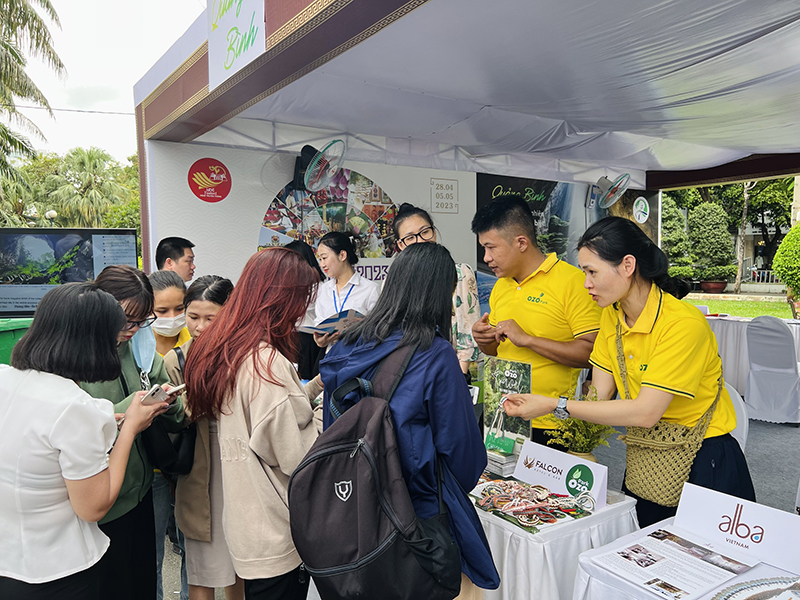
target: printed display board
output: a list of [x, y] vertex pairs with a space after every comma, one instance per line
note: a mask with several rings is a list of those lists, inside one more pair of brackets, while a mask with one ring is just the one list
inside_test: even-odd
[[39, 302], [46, 292], [62, 283], [91, 281], [107, 266], [113, 264], [125, 264], [137, 267], [137, 255], [136, 230], [129, 229], [0, 228], [0, 317], [21, 317], [32, 316]]

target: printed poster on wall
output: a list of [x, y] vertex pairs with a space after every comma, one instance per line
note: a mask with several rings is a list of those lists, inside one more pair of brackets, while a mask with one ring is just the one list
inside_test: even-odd
[[266, 46], [265, 21], [265, 0], [207, 0], [209, 91], [213, 90], [256, 58], [265, 52]]
[[[525, 198], [533, 212], [539, 245], [544, 253], [555, 252], [559, 258], [577, 266], [576, 246], [580, 237], [591, 224], [607, 216], [621, 216], [634, 221], [654, 242], [658, 243], [659, 204], [657, 191], [627, 190], [619, 201], [607, 209], [601, 209], [598, 204], [599, 188], [586, 184], [570, 183], [477, 173], [477, 209], [481, 208], [501, 194], [518, 193]], [[489, 297], [496, 278], [483, 260], [483, 249], [477, 241], [478, 268], [477, 279], [482, 313], [489, 312]]]
[[397, 210], [393, 201], [381, 187], [366, 176], [349, 169], [340, 169], [329, 186], [317, 192], [297, 191], [291, 181], [278, 192], [269, 205], [263, 220], [258, 245], [259, 250], [274, 246], [283, 246], [294, 240], [302, 240], [316, 250], [322, 237], [329, 232], [348, 232], [355, 235], [356, 252], [360, 259], [355, 269], [363, 276], [373, 280], [384, 280], [395, 249], [392, 226]]

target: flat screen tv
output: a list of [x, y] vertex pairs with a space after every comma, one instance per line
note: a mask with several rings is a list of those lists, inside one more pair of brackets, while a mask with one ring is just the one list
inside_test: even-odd
[[40, 300], [46, 292], [58, 285], [69, 282], [83, 282], [93, 280], [107, 265], [122, 264], [137, 266], [136, 229], [73, 229], [51, 228], [0, 228], [0, 317], [28, 317], [32, 316]]

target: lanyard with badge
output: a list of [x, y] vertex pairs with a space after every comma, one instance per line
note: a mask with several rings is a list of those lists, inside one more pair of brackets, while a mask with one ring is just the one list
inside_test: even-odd
[[336, 288], [332, 292], [333, 298], [336, 314], [344, 310], [347, 301], [354, 288], [354, 284], [350, 283], [350, 288], [342, 303], [341, 311], [338, 307]]

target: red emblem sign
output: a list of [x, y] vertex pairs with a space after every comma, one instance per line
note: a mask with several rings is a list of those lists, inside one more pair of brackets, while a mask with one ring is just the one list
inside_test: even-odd
[[215, 203], [224, 200], [231, 191], [231, 174], [225, 165], [216, 159], [204, 158], [195, 162], [188, 171], [188, 183], [191, 190], [198, 198], [206, 202]]

